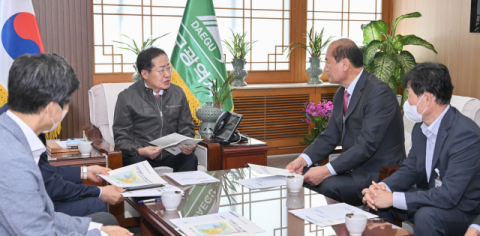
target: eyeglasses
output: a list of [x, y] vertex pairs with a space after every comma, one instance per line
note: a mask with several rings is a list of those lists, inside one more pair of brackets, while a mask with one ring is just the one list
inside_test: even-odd
[[157, 72], [161, 75], [164, 75], [166, 71], [170, 72], [171, 74], [174, 70], [174, 68], [169, 66], [167, 67], [164, 68], [164, 69], [156, 71]]

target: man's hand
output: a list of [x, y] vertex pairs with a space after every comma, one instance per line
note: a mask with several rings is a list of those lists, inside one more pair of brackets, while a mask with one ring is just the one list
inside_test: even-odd
[[183, 154], [188, 155], [192, 153], [196, 147], [196, 145], [191, 145], [193, 146], [181, 146], [179, 147], [181, 150]]
[[137, 149], [138, 153], [141, 155], [153, 160], [159, 156], [163, 149], [157, 147], [151, 146], [147, 146], [149, 147], [145, 147]]
[[[386, 189], [386, 185], [384, 184], [378, 184], [373, 181], [372, 182], [372, 186], [371, 184], [369, 188], [362, 189], [362, 193], [364, 196], [362, 200], [362, 201], [365, 205], [366, 202], [370, 208], [374, 210], [378, 210], [376, 205], [375, 204], [375, 199], [378, 193], [382, 191], [388, 192]], [[392, 202], [393, 200], [393, 194], [392, 196]]]
[[469, 227], [464, 236], [480, 236], [480, 232], [476, 229], [472, 227]]
[[132, 233], [126, 229], [119, 226], [102, 226], [99, 230], [104, 232], [109, 236], [133, 236], [133, 233]]
[[104, 202], [110, 204], [115, 205], [123, 201], [125, 199], [124, 198], [121, 193], [125, 191], [125, 190], [119, 187], [112, 185], [108, 185], [110, 186], [101, 187], [102, 191], [102, 193], [100, 197], [99, 198]]
[[109, 175], [107, 171], [111, 171], [111, 169], [103, 167], [96, 165], [92, 166], [88, 166], [87, 169], [87, 179], [94, 182], [100, 182], [104, 180], [101, 177], [97, 176], [98, 174]]
[[286, 166], [286, 169], [288, 169], [290, 173], [296, 172], [294, 173], [299, 174], [301, 175], [303, 172], [303, 168], [307, 166], [307, 162], [302, 158], [304, 157], [299, 156], [299, 157], [290, 163]]
[[324, 180], [332, 175], [327, 166], [323, 165], [325, 166], [322, 166], [311, 168], [305, 173], [304, 177], [304, 181], [309, 184], [313, 186], [316, 186], [323, 182]]

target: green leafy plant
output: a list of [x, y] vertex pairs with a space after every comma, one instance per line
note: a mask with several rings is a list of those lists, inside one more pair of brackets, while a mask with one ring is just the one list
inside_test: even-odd
[[213, 79], [207, 78], [208, 81], [211, 86], [199, 86], [195, 88], [200, 88], [206, 90], [205, 92], [211, 94], [212, 94], [213, 105], [218, 108], [222, 109], [224, 101], [231, 96], [232, 91], [237, 90], [231, 88], [230, 84], [232, 80], [232, 76], [233, 72], [232, 71], [225, 81], [222, 81], [222, 79]]
[[235, 58], [245, 58], [246, 54], [250, 51], [251, 51], [253, 43], [257, 42], [258, 40], [252, 42], [250, 41], [245, 41], [246, 36], [247, 32], [246, 32], [242, 34], [238, 33], [234, 33], [230, 28], [232, 34], [231, 39], [231, 41], [223, 40], [222, 40], [224, 44], [233, 56]]
[[433, 45], [425, 40], [414, 35], [395, 35], [396, 28], [401, 19], [422, 17], [418, 11], [400, 16], [393, 22], [389, 34], [387, 24], [381, 20], [371, 22], [362, 26], [364, 40], [363, 42], [365, 45], [360, 48], [363, 54], [363, 58], [364, 68], [369, 71], [388, 84], [397, 95], [399, 86], [403, 89], [402, 99], [402, 105], [406, 100], [408, 95], [403, 85], [404, 74], [417, 65], [414, 56], [409, 52], [402, 48], [407, 45], [415, 45], [422, 46], [438, 54]]
[[287, 49], [294, 45], [297, 45], [290, 49], [290, 50], [287, 55], [288, 58], [293, 49], [298, 48], [302, 48], [306, 50], [310, 55], [312, 57], [319, 57], [321, 54], [323, 50], [327, 45], [334, 38], [331, 36], [324, 41], [323, 42], [324, 34], [324, 28], [319, 32], [321, 33], [315, 32], [313, 30], [313, 25], [312, 27], [308, 33], [309, 34], [303, 34], [306, 36], [304, 37], [308, 39], [308, 44], [305, 44], [301, 42], [294, 42], [289, 45], [284, 51], [289, 50]]
[[131, 51], [137, 55], [144, 49], [150, 47], [159, 39], [169, 34], [170, 33], [167, 33], [155, 38], [153, 38], [153, 36], [150, 37], [139, 46], [136, 42], [135, 40], [124, 34], [120, 34], [132, 42], [124, 42], [113, 40], [112, 41], [116, 43], [118, 43], [122, 45], [124, 45], [127, 47], [118, 47], [118, 48], [127, 50]]

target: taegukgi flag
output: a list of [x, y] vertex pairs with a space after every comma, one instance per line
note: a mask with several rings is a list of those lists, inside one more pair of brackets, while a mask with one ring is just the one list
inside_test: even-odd
[[44, 53], [44, 49], [31, 0], [1, 0], [0, 3], [0, 84], [0, 106], [3, 106], [7, 102], [8, 92], [8, 76], [9, 70], [15, 58], [23, 54], [37, 54]]
[[[228, 78], [226, 69], [224, 56], [215, 12], [212, 0], [188, 0], [185, 9], [171, 58], [171, 63], [175, 69], [172, 75], [172, 82], [182, 87], [187, 96], [194, 119], [197, 120], [195, 113], [195, 109], [208, 101], [212, 101], [212, 95], [204, 92], [206, 90], [196, 87], [203, 86], [211, 86], [208, 79], [225, 81]], [[222, 110], [231, 111], [233, 107], [233, 102], [231, 96], [223, 104]]]

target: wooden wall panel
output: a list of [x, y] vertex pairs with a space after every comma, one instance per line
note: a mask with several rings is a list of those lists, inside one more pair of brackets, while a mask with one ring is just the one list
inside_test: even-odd
[[51, 53], [56, 53], [65, 57], [69, 63], [75, 70], [81, 83], [79, 90], [73, 94], [69, 112], [62, 123], [62, 131], [59, 138], [64, 139], [69, 138], [82, 137], [82, 129], [84, 125], [90, 124], [89, 115], [88, 95], [86, 91], [93, 86], [92, 49], [93, 42], [92, 31], [92, 5], [91, 1], [83, 0], [51, 0], [47, 1], [43, 0], [32, 0], [40, 31], [46, 52]]
[[408, 46], [404, 49], [411, 51], [418, 62], [432, 61], [444, 64], [448, 67], [453, 82], [455, 95], [467, 96], [480, 98], [480, 83], [478, 82], [480, 73], [480, 67], [477, 65], [480, 60], [480, 34], [469, 32], [469, 24], [471, 0], [417, 0], [413, 1], [409, 0], [395, 0], [393, 7], [393, 15], [394, 19], [400, 15], [416, 11], [420, 12], [423, 16], [419, 18], [403, 20], [397, 28], [397, 33], [404, 35], [410, 34], [414, 34], [424, 39], [433, 44], [438, 52], [438, 55], [424, 48], [416, 46]]

